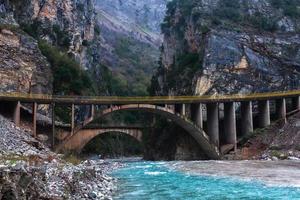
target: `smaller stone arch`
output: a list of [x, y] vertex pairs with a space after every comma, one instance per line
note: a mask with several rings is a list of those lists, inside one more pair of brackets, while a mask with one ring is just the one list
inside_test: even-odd
[[75, 134], [74, 135], [69, 137], [58, 149], [58, 150], [71, 151], [81, 152], [85, 145], [86, 145], [94, 138], [99, 135], [109, 133], [119, 133], [128, 135], [136, 139], [137, 141], [142, 142], [142, 134], [143, 134], [141, 130], [136, 128], [103, 128], [99, 129], [84, 129], [79, 131]]

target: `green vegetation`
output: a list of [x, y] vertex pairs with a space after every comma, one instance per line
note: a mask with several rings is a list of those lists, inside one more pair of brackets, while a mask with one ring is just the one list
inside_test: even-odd
[[[162, 32], [167, 35], [170, 33], [170, 28], [174, 29], [179, 38], [181, 37], [186, 27], [186, 20], [192, 19], [195, 24], [200, 18], [201, 20], [206, 19], [207, 26], [223, 26], [229, 28], [247, 27], [248, 26], [252, 27], [260, 31], [265, 31], [274, 32], [278, 29], [276, 21], [279, 18], [272, 18], [263, 13], [258, 12], [250, 15], [243, 11], [248, 6], [246, 2], [242, 2], [238, 0], [224, 0], [220, 1], [216, 9], [211, 13], [205, 13], [195, 9], [199, 3], [199, 1], [193, 0], [189, 1], [181, 0], [175, 0], [168, 3], [167, 8], [167, 13], [163, 23], [161, 25]], [[300, 18], [300, 1], [296, 0], [270, 0], [271, 5], [276, 9], [282, 12], [282, 15], [288, 16], [296, 20]], [[175, 24], [174, 17], [177, 6], [182, 14]], [[207, 29], [204, 29], [204, 32], [207, 32]], [[203, 24], [199, 25], [203, 27]]]
[[117, 40], [115, 48], [115, 54], [119, 57], [120, 61], [116, 66], [119, 71], [115, 71], [111, 78], [110, 83], [110, 89], [111, 94], [116, 95], [139, 96], [147, 96], [148, 92], [147, 88], [149, 87], [151, 79], [150, 75], [157, 64], [155, 60], [159, 55], [159, 51], [149, 44], [144, 43], [138, 41], [133, 38], [128, 37], [124, 37]]
[[66, 54], [62, 52], [57, 48], [50, 45], [44, 41], [39, 41], [39, 47], [42, 53], [47, 59], [51, 65], [52, 73], [54, 77], [54, 81], [53, 86], [55, 94], [74, 95], [88, 95], [93, 93], [93, 89], [91, 87], [92, 84], [89, 76], [85, 71], [81, 70], [80, 65]]
[[43, 27], [41, 22], [37, 20], [34, 20], [33, 23], [29, 24], [22, 24], [21, 27], [25, 32], [33, 37], [38, 40], [41, 39], [40, 36], [41, 35], [49, 35], [50, 38], [54, 41], [53, 45], [54, 45], [62, 50], [66, 50], [68, 49], [70, 45], [71, 39], [67, 31], [61, 29], [59, 25], [54, 25], [51, 27]]
[[189, 88], [188, 86], [192, 85], [192, 81], [191, 77], [193, 77], [196, 72], [201, 69], [202, 65], [202, 56], [199, 55], [199, 53], [189, 53], [187, 52], [177, 57], [175, 64], [172, 66], [172, 70], [168, 72], [167, 76], [168, 88], [171, 89], [182, 88], [184, 87]]
[[74, 165], [79, 165], [82, 161], [83, 160], [76, 155], [72, 153], [65, 153], [63, 157], [63, 161], [64, 159], [65, 161]]
[[271, 0], [271, 5], [277, 9], [281, 9], [283, 10], [283, 14], [290, 17], [298, 19], [299, 17], [300, 19], [300, 1], [298, 0]]
[[261, 13], [257, 13], [252, 16], [248, 18], [249, 23], [254, 27], [259, 30], [261, 30], [273, 32], [277, 30], [278, 28], [275, 20], [273, 19], [268, 18], [264, 16]]
[[28, 34], [36, 39], [40, 38], [39, 37], [39, 32], [38, 32], [42, 24], [42, 23], [36, 20], [34, 20], [33, 23], [29, 24], [21, 24], [21, 28]]
[[5, 29], [13, 31], [20, 31], [20, 28], [18, 26], [9, 24], [0, 24], [0, 30]]
[[214, 11], [214, 15], [221, 19], [226, 19], [234, 22], [238, 22], [242, 19], [242, 15], [240, 12], [240, 7], [241, 7], [239, 2], [241, 2], [238, 0], [223, 0], [219, 2], [219, 4], [218, 8]]
[[70, 45], [71, 41], [71, 39], [67, 31], [63, 30], [61, 30], [61, 28], [57, 25], [53, 25], [52, 29], [54, 34], [53, 33], [52, 37], [55, 37], [56, 45], [56, 46], [66, 49], [68, 49]]
[[97, 24], [95, 24], [94, 29], [94, 31], [96, 35], [100, 35], [101, 30], [99, 25]]

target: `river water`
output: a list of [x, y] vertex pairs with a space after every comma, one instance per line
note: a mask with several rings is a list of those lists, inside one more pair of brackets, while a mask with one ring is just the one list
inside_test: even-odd
[[267, 200], [279, 199], [294, 200], [300, 200], [300, 161], [280, 161], [276, 162], [268, 161], [219, 161], [185, 162], [154, 162], [132, 161], [126, 163], [125, 167], [116, 171], [112, 175], [118, 180], [117, 185], [118, 189], [113, 199], [136, 200], [142, 200], [146, 199], [157, 200], [171, 199], [182, 200], [202, 199], [215, 200], [237, 199], [254, 200], [258, 199]]

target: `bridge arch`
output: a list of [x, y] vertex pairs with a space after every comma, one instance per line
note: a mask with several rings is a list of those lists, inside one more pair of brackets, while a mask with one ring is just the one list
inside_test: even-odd
[[89, 121], [85, 123], [83, 127], [80, 127], [79, 131], [86, 126], [92, 122], [96, 119], [109, 115], [115, 112], [123, 111], [127, 110], [132, 111], [143, 111], [151, 113], [157, 114], [171, 120], [184, 129], [194, 138], [208, 158], [215, 159], [220, 159], [220, 154], [217, 146], [210, 142], [208, 135], [204, 131], [204, 130], [198, 127], [191, 121], [188, 118], [177, 113], [172, 109], [165, 107], [155, 105], [145, 104], [130, 104], [128, 105], [113, 106], [109, 108], [104, 110], [99, 113]]
[[142, 142], [142, 134], [143, 134], [141, 130], [136, 128], [109, 128], [105, 129], [84, 129], [80, 130], [75, 134], [71, 136], [63, 143], [63, 147], [60, 147], [67, 151], [74, 151], [81, 152], [82, 150], [91, 140], [100, 135], [108, 133], [119, 133], [128, 135], [136, 139], [137, 141]]

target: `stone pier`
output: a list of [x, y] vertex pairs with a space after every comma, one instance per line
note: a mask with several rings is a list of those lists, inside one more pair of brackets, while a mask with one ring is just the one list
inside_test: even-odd
[[207, 105], [207, 133], [210, 138], [210, 141], [218, 147], [219, 147], [219, 110], [218, 108], [219, 104], [217, 103], [210, 103], [208, 104]]
[[229, 103], [224, 103], [224, 133], [225, 137], [224, 137], [226, 145], [227, 144], [231, 144], [235, 145], [235, 150], [236, 148], [237, 138], [236, 123], [235, 104], [234, 102], [227, 102]]
[[199, 127], [203, 129], [203, 115], [202, 104], [198, 103], [194, 104], [191, 104], [191, 117], [193, 122]]
[[33, 104], [32, 110], [33, 124], [33, 134], [36, 139], [37, 136], [37, 113], [38, 105], [35, 101]]
[[175, 107], [175, 112], [178, 113], [183, 116], [186, 116], [186, 105], [184, 104], [176, 104]]
[[21, 104], [19, 100], [16, 104], [15, 102], [14, 112], [13, 115], [13, 119], [16, 126], [20, 126], [21, 109]]
[[242, 136], [246, 136], [253, 132], [253, 119], [252, 102], [250, 101], [246, 101], [248, 102], [241, 102], [241, 134]]
[[276, 118], [279, 119], [285, 119], [286, 117], [286, 102], [285, 98], [281, 98], [283, 99], [277, 99], [276, 102]]
[[270, 125], [271, 121], [270, 120], [270, 107], [269, 100], [262, 100], [264, 101], [260, 101], [258, 102], [259, 116], [259, 126], [260, 128], [264, 128]]

